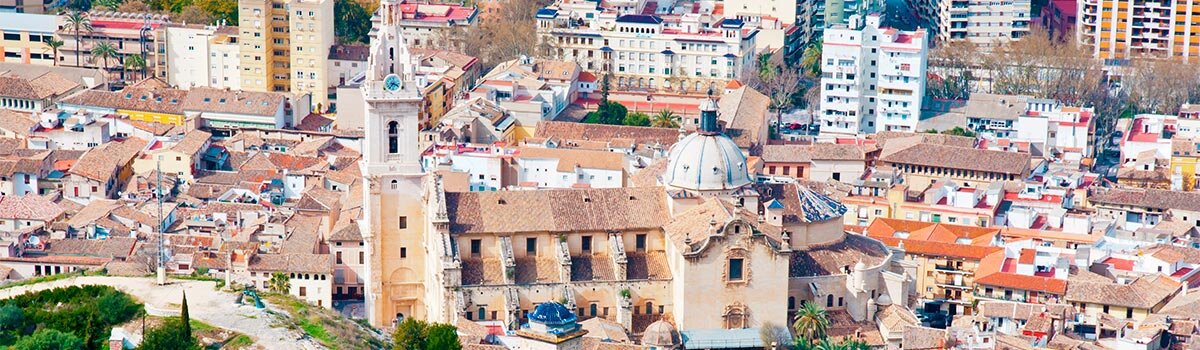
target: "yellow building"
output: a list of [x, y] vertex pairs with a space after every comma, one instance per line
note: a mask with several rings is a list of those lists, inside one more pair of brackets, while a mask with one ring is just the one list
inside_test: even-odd
[[1189, 61], [1200, 55], [1200, 4], [1200, 0], [1080, 0], [1077, 18], [1076, 41], [1089, 46], [1098, 58], [1129, 58], [1141, 56], [1176, 57]]
[[163, 173], [177, 176], [180, 180], [190, 183], [194, 179], [193, 175], [200, 167], [201, 158], [210, 143], [211, 133], [199, 130], [191, 130], [183, 138], [169, 147], [159, 149], [148, 152], [147, 156], [133, 159], [133, 172], [141, 175], [148, 174], [158, 169]]
[[241, 0], [238, 2], [241, 34], [241, 88], [250, 91], [268, 91], [302, 93], [311, 93], [313, 106], [322, 111], [329, 107], [329, 77], [327, 65], [329, 50], [334, 43], [334, 0]]
[[1197, 188], [1197, 164], [1200, 159], [1200, 152], [1195, 141], [1190, 139], [1174, 139], [1172, 142], [1173, 149], [1172, 156], [1169, 167], [1171, 174], [1180, 174], [1182, 182], [1182, 190], [1187, 191], [1191, 191]]
[[44, 43], [53, 38], [56, 27], [55, 22], [55, 16], [51, 15], [15, 13], [0, 13], [0, 23], [4, 23], [3, 34], [0, 38], [0, 51], [4, 52], [0, 58], [0, 62], [46, 65], [54, 65], [54, 52]]

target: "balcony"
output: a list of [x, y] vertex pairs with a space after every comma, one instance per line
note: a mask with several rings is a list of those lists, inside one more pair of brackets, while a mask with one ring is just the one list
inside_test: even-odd
[[939, 272], [953, 274], [961, 274], [965, 275], [969, 274], [973, 274], [973, 271], [968, 270], [955, 267], [951, 265], [944, 265], [938, 264], [940, 265], [935, 265], [935, 270]]

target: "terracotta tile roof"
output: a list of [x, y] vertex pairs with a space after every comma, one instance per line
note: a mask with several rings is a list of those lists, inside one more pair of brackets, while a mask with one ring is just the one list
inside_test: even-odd
[[902, 239], [891, 237], [872, 237], [881, 241], [890, 247], [896, 247], [902, 243], [906, 254], [910, 254], [951, 257], [979, 260], [992, 254], [1003, 251], [1002, 247], [964, 245], [959, 244], [923, 241]]
[[806, 250], [793, 251], [790, 263], [790, 277], [802, 277], [836, 275], [845, 273], [845, 268], [851, 268], [860, 261], [869, 267], [880, 265], [890, 254], [886, 247], [879, 241], [863, 236], [852, 234], [846, 234], [844, 239], [836, 243], [820, 246], [811, 246]]
[[967, 148], [925, 143], [917, 143], [904, 148], [892, 151], [885, 150], [879, 159], [887, 163], [916, 165], [980, 171], [1008, 174], [1023, 174], [1029, 169], [1032, 156], [1026, 153], [987, 150], [983, 149]]
[[9, 75], [0, 75], [0, 96], [24, 99], [37, 100], [41, 100], [60, 95], [75, 89], [81, 85], [58, 74], [52, 72], [48, 72], [37, 77], [30, 79]]
[[555, 258], [549, 257], [523, 257], [514, 259], [515, 265], [514, 281], [518, 284], [549, 283], [557, 283], [562, 282], [560, 278], [560, 270], [561, 266]]
[[877, 141], [881, 149], [885, 147], [890, 143], [898, 143], [897, 148], [902, 148], [908, 145], [918, 143], [924, 143], [944, 145], [965, 148], [975, 148], [977, 138], [942, 134], [919, 133], [891, 131], [883, 131], [869, 136], [869, 138]]
[[1098, 188], [1088, 195], [1088, 200], [1094, 204], [1117, 205], [1125, 205], [1137, 207], [1164, 209], [1176, 209], [1192, 211], [1200, 211], [1200, 193], [1146, 189]]
[[469, 258], [465, 257], [461, 259], [462, 269], [462, 285], [497, 285], [504, 284], [504, 269], [499, 259], [493, 258]]
[[913, 326], [920, 325], [920, 321], [912, 311], [903, 306], [892, 304], [881, 308], [877, 317], [881, 325], [891, 331], [902, 330], [909, 326]]
[[760, 145], [767, 140], [759, 138], [765, 136], [764, 128], [767, 128], [767, 113], [770, 102], [770, 98], [758, 91], [744, 86], [722, 96], [718, 102], [719, 120], [725, 123], [725, 132], [741, 149], [748, 149], [756, 145]]
[[29, 113], [6, 109], [0, 109], [0, 128], [21, 136], [27, 136], [39, 125], [38, 121]]
[[1047, 334], [1051, 332], [1053, 325], [1053, 321], [1051, 317], [1045, 313], [1038, 313], [1031, 318], [1023, 327], [1023, 330], [1029, 332], [1034, 332]]
[[867, 157], [861, 146], [850, 144], [817, 143], [809, 145], [764, 145], [761, 158], [766, 162], [810, 163], [814, 160], [839, 160], [864, 161]]
[[124, 260], [133, 254], [134, 248], [137, 243], [137, 239], [129, 237], [110, 237], [103, 240], [73, 239], [50, 240], [48, 243], [49, 246], [46, 252], [49, 255], [74, 256], [112, 258]]
[[665, 253], [661, 251], [650, 251], [646, 252], [627, 252], [627, 272], [627, 280], [663, 280], [671, 278], [671, 271]]
[[1173, 264], [1181, 262], [1189, 264], [1200, 264], [1200, 249], [1172, 245], [1170, 244], [1160, 244], [1143, 249], [1143, 253], [1161, 260], [1169, 264]]
[[349, 223], [351, 224], [344, 225], [339, 228], [335, 228], [333, 232], [328, 239], [328, 241], [348, 241], [355, 242], [363, 240], [358, 223]]
[[65, 212], [61, 207], [49, 199], [39, 195], [32, 194], [23, 196], [0, 196], [0, 218], [7, 219], [33, 220], [47, 222], [55, 219], [61, 216]]
[[659, 179], [666, 169], [669, 163], [666, 159], [661, 159], [637, 171], [630, 177], [629, 186], [634, 187], [650, 187], [661, 186]]
[[183, 110], [261, 116], [274, 116], [276, 111], [280, 109], [287, 100], [287, 96], [281, 93], [269, 92], [229, 91], [219, 89], [198, 87], [191, 89], [183, 103]]
[[410, 52], [415, 56], [425, 60], [433, 58], [459, 69], [468, 69], [479, 60], [475, 57], [450, 50], [440, 50], [420, 48], [411, 48]]
[[252, 271], [275, 272], [316, 273], [327, 274], [332, 273], [333, 268], [329, 254], [313, 254], [257, 254], [252, 257], [248, 269]]
[[114, 175], [117, 168], [127, 165], [141, 150], [147, 146], [147, 141], [135, 137], [131, 137], [121, 141], [111, 141], [90, 150], [81, 157], [71, 168], [69, 172], [105, 184]]
[[297, 214], [291, 216], [283, 225], [288, 229], [292, 231], [285, 241], [281, 244], [279, 252], [286, 254], [310, 254], [315, 252], [320, 242], [320, 228], [323, 222], [322, 217]]
[[662, 128], [612, 125], [590, 124], [554, 121], [540, 121], [536, 128], [535, 137], [561, 139], [559, 140], [604, 141], [619, 138], [633, 139], [638, 145], [650, 145], [657, 144], [667, 148], [679, 140], [679, 131], [671, 128]]
[[1120, 306], [1149, 309], [1163, 302], [1180, 290], [1180, 283], [1172, 280], [1164, 275], [1143, 276], [1131, 283], [1126, 284], [1072, 280], [1068, 282], [1066, 297], [1067, 301]]
[[193, 130], [185, 134], [185, 135], [181, 140], [171, 147], [171, 150], [188, 155], [193, 155], [198, 154], [210, 139], [212, 135], [208, 132], [200, 130]]
[[1050, 277], [1031, 276], [1002, 272], [997, 272], [976, 279], [975, 283], [979, 285], [990, 286], [996, 286], [1020, 290], [1035, 291], [1055, 294], [1060, 296], [1065, 294], [1067, 289], [1067, 281]]
[[905, 326], [901, 345], [903, 349], [940, 349], [945, 348], [945, 341], [947, 338], [947, 331], [943, 329], [937, 329], [919, 326]]
[[885, 218], [877, 218], [867, 227], [866, 234], [874, 238], [895, 237], [897, 233], [907, 233], [907, 240], [938, 242], [943, 243], [959, 243], [961, 239], [968, 239], [970, 245], [989, 245], [1002, 230], [998, 228], [989, 228], [970, 226]]
[[[536, 232], [603, 231], [660, 228], [668, 216], [663, 190], [659, 188], [614, 188], [610, 189], [580, 189], [490, 192], [446, 193], [446, 204], [450, 222], [450, 232], [455, 234], [474, 233], [490, 234], [496, 233]], [[527, 218], [544, 218], [541, 220], [531, 220]]]
[[327, 170], [328, 166], [324, 159], [317, 157], [300, 156], [288, 154], [271, 152], [266, 154], [271, 164], [273, 164], [277, 169], [284, 170], [288, 170], [292, 172], [311, 170]]
[[594, 254], [574, 256], [571, 257], [571, 281], [609, 281], [616, 280], [613, 258], [607, 254], [601, 253], [592, 253]]
[[81, 91], [62, 100], [63, 103], [81, 106], [91, 106], [115, 109], [142, 111], [178, 115], [183, 115], [183, 102], [188, 94], [187, 90], [167, 88], [141, 88], [129, 87], [119, 91], [109, 91], [93, 89]]
[[558, 159], [557, 172], [574, 172], [577, 166], [587, 169], [620, 170], [624, 169], [624, 157], [621, 153], [605, 151], [582, 150], [533, 147], [519, 147], [515, 156], [519, 159], [529, 158], [548, 159]]
[[599, 317], [595, 317], [579, 322], [579, 326], [589, 332], [584, 336], [601, 339], [617, 343], [630, 343], [630, 339], [623, 326], [616, 322]]
[[336, 44], [330, 47], [329, 52], [328, 59], [333, 60], [355, 61], [366, 62], [369, 54], [369, 45], [363, 44]]

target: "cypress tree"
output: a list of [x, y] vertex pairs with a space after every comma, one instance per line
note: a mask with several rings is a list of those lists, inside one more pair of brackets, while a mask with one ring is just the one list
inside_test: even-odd
[[181, 312], [181, 317], [183, 325], [183, 331], [184, 335], [188, 338], [192, 338], [192, 334], [190, 324], [190, 318], [188, 309], [188, 305], [186, 297], [186, 291], [184, 291], [183, 296]]

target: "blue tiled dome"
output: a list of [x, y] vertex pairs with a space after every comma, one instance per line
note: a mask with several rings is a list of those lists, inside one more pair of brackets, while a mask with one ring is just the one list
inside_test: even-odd
[[530, 321], [547, 325], [561, 325], [576, 322], [577, 316], [560, 303], [554, 301], [550, 301], [538, 305], [528, 317]]

